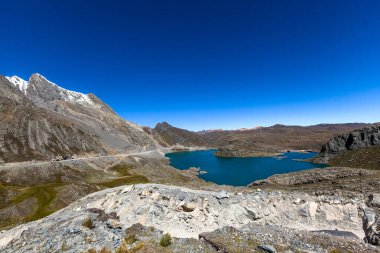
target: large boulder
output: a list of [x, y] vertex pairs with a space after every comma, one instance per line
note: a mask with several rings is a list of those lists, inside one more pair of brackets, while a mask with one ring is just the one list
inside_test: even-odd
[[369, 243], [373, 245], [380, 245], [380, 217], [376, 215], [375, 211], [372, 209], [367, 208], [364, 212], [363, 228], [365, 233], [365, 240]]

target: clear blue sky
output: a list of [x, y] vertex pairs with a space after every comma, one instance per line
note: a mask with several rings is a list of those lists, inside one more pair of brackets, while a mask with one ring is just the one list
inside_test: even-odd
[[123, 117], [143, 125], [151, 126], [160, 121], [166, 121], [177, 126], [194, 130], [216, 128], [228, 129], [280, 123], [302, 125], [337, 122], [380, 122], [380, 0], [322, 0], [234, 1], [215, 0], [115, 1], [46, 0], [22, 1], [13, 0], [1, 2], [0, 29], [1, 33], [0, 48], [0, 73], [7, 75], [17, 75], [26, 79], [33, 73], [37, 72], [66, 88], [86, 93], [93, 92], [112, 107]]

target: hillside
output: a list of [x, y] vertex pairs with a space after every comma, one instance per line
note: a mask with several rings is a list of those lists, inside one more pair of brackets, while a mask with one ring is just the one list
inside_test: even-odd
[[338, 135], [333, 138], [324, 144], [319, 155], [313, 160], [316, 162], [333, 164], [333, 165], [379, 169], [380, 159], [379, 155], [380, 139], [380, 124], [374, 124], [374, 125], [358, 129]]
[[352, 123], [348, 124], [323, 124], [308, 126], [295, 126], [277, 125], [242, 131], [221, 131], [207, 132], [202, 134], [206, 140], [221, 147], [231, 142], [240, 142], [242, 147], [246, 147], [248, 148], [256, 143], [264, 144], [279, 147], [285, 149], [303, 149], [320, 150], [323, 144], [324, 144], [335, 135], [342, 132], [351, 131], [358, 128], [366, 126], [368, 124], [358, 123]]
[[162, 122], [157, 124], [153, 130], [154, 133], [157, 138], [169, 146], [179, 145], [186, 146], [198, 146], [203, 147], [212, 145], [211, 143], [206, 141], [203, 137], [194, 132], [174, 127], [166, 122]]
[[92, 135], [84, 129], [71, 120], [64, 117], [47, 109], [38, 107], [29, 100], [4, 77], [0, 76], [0, 158], [6, 162], [38, 160], [47, 159], [51, 158], [58, 154], [63, 155], [77, 153], [75, 154], [88, 153], [99, 153], [105, 151], [98, 138]]

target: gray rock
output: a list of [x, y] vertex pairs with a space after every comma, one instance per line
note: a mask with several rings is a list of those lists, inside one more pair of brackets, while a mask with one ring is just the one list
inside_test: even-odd
[[270, 253], [277, 253], [276, 249], [272, 246], [270, 245], [259, 245], [257, 248], [265, 252]]
[[219, 192], [214, 195], [215, 198], [220, 199], [229, 198], [229, 196], [227, 192], [223, 190]]
[[117, 220], [113, 219], [108, 219], [110, 220], [107, 220], [106, 224], [108, 228], [116, 229], [120, 229], [122, 228], [122, 224]]
[[376, 207], [380, 207], [380, 194], [376, 193], [372, 193], [374, 194], [370, 194], [369, 197], [369, 205]]
[[365, 209], [364, 211], [363, 224], [363, 230], [364, 228], [366, 238], [365, 238], [367, 242], [372, 244], [375, 245], [380, 245], [380, 218], [376, 216], [375, 210], [371, 209]]

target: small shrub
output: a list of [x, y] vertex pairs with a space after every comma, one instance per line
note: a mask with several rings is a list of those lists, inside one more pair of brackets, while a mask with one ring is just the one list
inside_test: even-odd
[[126, 238], [125, 236], [124, 241], [128, 244], [132, 244], [138, 240], [136, 237], [137, 236], [133, 233], [134, 234], [126, 235]]
[[130, 253], [133, 253], [138, 251], [144, 247], [144, 243], [142, 242], [140, 242], [134, 246], [130, 251]]
[[333, 249], [328, 252], [330, 253], [342, 253], [342, 251], [338, 249]]
[[98, 252], [101, 253], [111, 253], [113, 252], [109, 249], [105, 247], [104, 247]]
[[167, 233], [165, 234], [161, 237], [161, 239], [159, 243], [161, 246], [166, 247], [170, 245], [172, 241], [170, 234]]
[[150, 232], [154, 232], [155, 230], [155, 229], [152, 225], [150, 228]]
[[115, 253], [128, 253], [128, 248], [126, 243], [124, 242], [126, 241], [122, 241], [122, 242], [119, 246], [115, 251]]
[[82, 226], [86, 227], [90, 229], [94, 228], [94, 225], [92, 219], [89, 217], [87, 217], [87, 218], [83, 220], [82, 225]]

